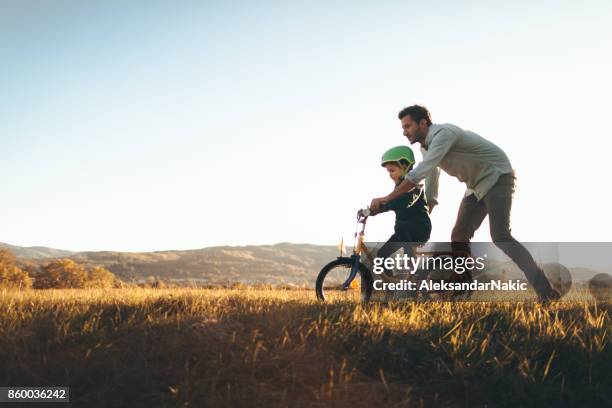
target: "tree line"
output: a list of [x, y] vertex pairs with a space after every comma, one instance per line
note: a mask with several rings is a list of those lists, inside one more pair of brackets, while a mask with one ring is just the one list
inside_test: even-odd
[[121, 281], [110, 271], [102, 267], [79, 264], [70, 259], [54, 259], [38, 267], [30, 267], [23, 269], [19, 267], [13, 254], [8, 250], [0, 248], [0, 288], [22, 289], [77, 288], [109, 288], [121, 285]]

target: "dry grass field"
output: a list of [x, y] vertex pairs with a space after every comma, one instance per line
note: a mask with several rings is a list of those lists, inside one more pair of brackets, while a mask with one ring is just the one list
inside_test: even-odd
[[543, 306], [529, 302], [394, 302], [361, 304], [351, 301], [318, 303], [313, 291], [265, 289], [136, 289], [84, 290], [0, 291], [0, 385], [70, 385], [73, 407], [158, 407], [383, 406], [612, 406], [612, 360], [610, 304], [595, 304], [586, 296], [570, 293], [569, 300]]

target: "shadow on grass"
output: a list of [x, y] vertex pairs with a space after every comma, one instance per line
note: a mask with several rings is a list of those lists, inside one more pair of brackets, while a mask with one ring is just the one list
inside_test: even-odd
[[[392, 406], [461, 406], [610, 405], [611, 352], [609, 344], [592, 344], [597, 335], [609, 330], [609, 325], [595, 330], [581, 320], [581, 306], [559, 310], [556, 317], [566, 323], [567, 337], [537, 336], [538, 322], [517, 325], [516, 317], [506, 311], [493, 309], [479, 317], [477, 311], [463, 321], [432, 316], [433, 322], [424, 321], [421, 328], [389, 328], [375, 317], [385, 313], [408, 314], [415, 305], [363, 308], [352, 303], [326, 305], [302, 300], [250, 299], [241, 296], [209, 300], [188, 296], [168, 296], [137, 304], [119, 304], [95, 302], [68, 310], [40, 306], [26, 313], [28, 318], [0, 332], [1, 385], [70, 385], [74, 406], [363, 406], [377, 404]], [[366, 316], [361, 321], [355, 315]]]

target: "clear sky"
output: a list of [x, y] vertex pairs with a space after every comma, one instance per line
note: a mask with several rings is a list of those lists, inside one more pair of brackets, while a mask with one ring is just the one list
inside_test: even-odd
[[[396, 113], [405, 106], [420, 102], [430, 109], [435, 123], [449, 122], [474, 131], [500, 145], [508, 154], [519, 178], [512, 215], [513, 235], [524, 241], [612, 241], [610, 173], [610, 99], [612, 91], [612, 3], [605, 1], [495, 2], [481, 1], [383, 2], [361, 1], [282, 2], [278, 1], [0, 1], [0, 241], [23, 246], [42, 245], [65, 249], [141, 251], [284, 242], [335, 243], [343, 236], [350, 241], [356, 210], [394, 187], [378, 160], [385, 149], [405, 142]], [[448, 241], [464, 186], [444, 174], [440, 188], [440, 205], [434, 210], [432, 240]], [[393, 214], [372, 218], [367, 230], [369, 240], [385, 240], [392, 232]], [[490, 241], [487, 220], [474, 239]]]

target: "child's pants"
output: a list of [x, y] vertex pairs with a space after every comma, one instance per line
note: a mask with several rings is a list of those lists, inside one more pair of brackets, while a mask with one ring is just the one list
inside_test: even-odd
[[[419, 244], [428, 240], [429, 233], [426, 233], [427, 237], [419, 237], [426, 239], [415, 240], [412, 236], [409, 231], [405, 230], [398, 231], [396, 227], [396, 232], [385, 242], [378, 252], [376, 256], [386, 258], [391, 256], [401, 248], [404, 250], [404, 254], [410, 257], [414, 257], [414, 247]], [[384, 267], [384, 273], [389, 276], [393, 275], [392, 271]]]

